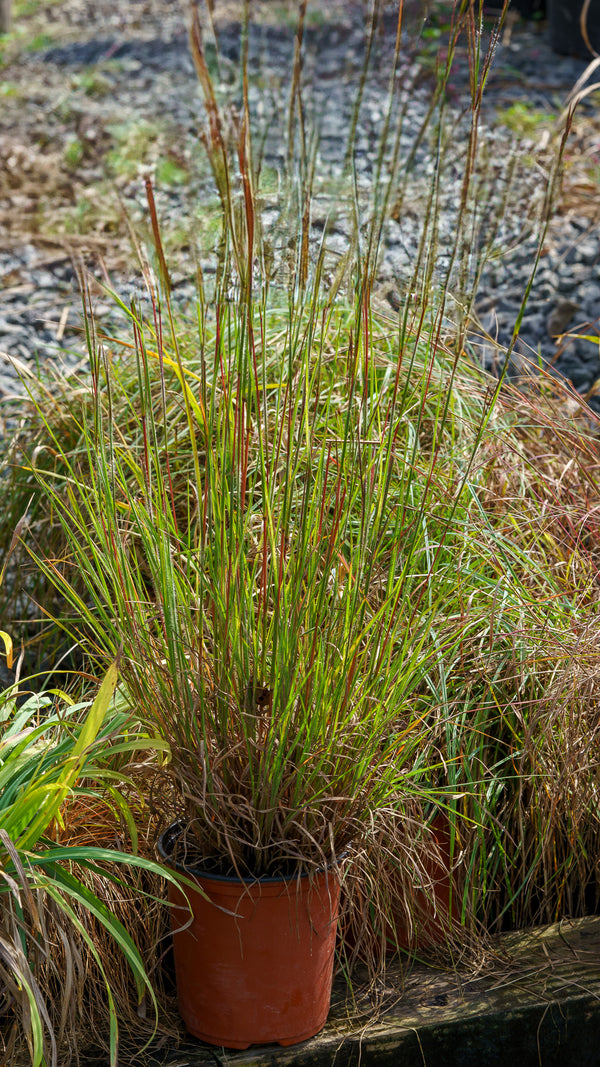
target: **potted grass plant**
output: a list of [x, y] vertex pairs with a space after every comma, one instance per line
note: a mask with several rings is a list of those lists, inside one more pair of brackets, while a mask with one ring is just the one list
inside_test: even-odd
[[[115, 425], [109, 406], [123, 386], [117, 364], [94, 353], [93, 408], [82, 424], [82, 445], [76, 457], [66, 458], [66, 494], [43, 482], [56, 497], [71, 555], [68, 570], [51, 566], [55, 582], [79, 614], [78, 636], [97, 659], [122, 648], [122, 680], [131, 708], [170, 745], [169, 774], [177, 790], [173, 824], [160, 840], [162, 858], [199, 881], [193, 924], [185, 931], [187, 907], [174, 889], [176, 962], [181, 1013], [189, 1029], [199, 1037], [234, 1048], [272, 1039], [286, 1044], [306, 1038], [323, 1026], [328, 1010], [340, 883], [345, 858], [383, 806], [427, 793], [419, 757], [426, 707], [418, 693], [437, 648], [430, 635], [432, 613], [414, 615], [408, 590], [415, 585], [407, 570], [406, 505], [390, 465], [399, 461], [400, 410], [375, 404], [381, 371], [371, 363], [362, 324], [367, 308], [356, 305], [354, 327], [303, 299], [289, 321], [289, 309], [217, 302], [213, 323], [204, 323], [198, 372], [185, 362], [174, 337], [150, 336], [139, 312], [129, 312], [134, 341], [135, 392], [125, 424]], [[264, 978], [249, 977], [254, 946], [263, 958]], [[260, 915], [270, 901], [279, 909], [281, 925]], [[351, 338], [350, 345], [325, 356], [335, 337]], [[215, 941], [220, 927], [228, 928], [229, 947]], [[280, 341], [269, 351], [263, 342], [266, 332]], [[84, 579], [84, 595], [70, 577], [76, 571]]]
[[[408, 302], [393, 337], [380, 339], [371, 301], [380, 216], [372, 223], [366, 260], [355, 264], [353, 299], [336, 303], [342, 273], [326, 292], [322, 253], [310, 267], [303, 200], [296, 262], [288, 285], [278, 290], [253, 282], [257, 259], [266, 267], [266, 250], [257, 247], [258, 225], [246, 98], [238, 135], [239, 172], [231, 171], [196, 25], [191, 47], [205, 92], [210, 121], [209, 148], [225, 221], [211, 301], [198, 294], [198, 332], [191, 343], [176, 321], [153, 201], [149, 198], [162, 294], [147, 271], [150, 305], [124, 307], [132, 334], [116, 359], [113, 342], [99, 345], [95, 328], [88, 331], [92, 380], [78, 416], [79, 446], [67, 452], [47, 423], [55, 468], [45, 474], [38, 451], [36, 474], [62, 525], [66, 548], [62, 560], [35, 558], [73, 610], [61, 623], [100, 666], [121, 650], [123, 690], [135, 715], [168, 745], [173, 819], [160, 840], [161, 857], [199, 887], [186, 901], [172, 889], [175, 953], [181, 1014], [190, 1032], [216, 1044], [239, 1048], [264, 1040], [291, 1044], [319, 1031], [328, 1011], [340, 885], [346, 864], [383, 811], [415, 810], [438, 795], [424, 757], [430, 722], [432, 678], [446, 656], [450, 664], [472, 621], [448, 626], [444, 608], [456, 595], [456, 550], [469, 554], [461, 524], [466, 476], [486, 415], [463, 449], [452, 399], [462, 360], [440, 344], [445, 304]], [[272, 902], [280, 914], [261, 917]]]

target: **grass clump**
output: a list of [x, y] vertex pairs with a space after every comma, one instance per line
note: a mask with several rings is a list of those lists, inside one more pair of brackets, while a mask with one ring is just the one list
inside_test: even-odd
[[550, 127], [554, 119], [552, 114], [533, 107], [526, 102], [517, 101], [498, 114], [498, 118], [503, 124], [516, 133], [521, 138], [536, 139], [540, 133]]
[[[438, 601], [447, 593], [453, 534], [445, 529], [445, 509], [429, 531], [429, 494], [453, 494], [460, 485], [461, 449], [447, 455], [446, 469], [431, 477], [428, 452], [421, 470], [409, 467], [416, 446], [404, 414], [419, 398], [399, 375], [385, 335], [379, 343], [373, 318], [360, 342], [364, 309], [329, 312], [312, 304], [280, 309], [245, 303], [239, 308], [217, 302], [214, 322], [205, 321], [198, 339], [199, 361], [182, 360], [177, 335], [147, 338], [148, 323], [134, 316], [136, 392], [126, 395], [119, 374], [97, 363], [92, 421], [82, 423], [82, 450], [66, 462], [68, 504], [58, 492], [54, 499], [66, 535], [78, 548], [76, 568], [95, 607], [90, 611], [62, 568], [52, 568], [53, 579], [77, 608], [80, 621], [62, 621], [94, 658], [123, 643], [123, 680], [136, 707], [152, 708], [152, 719], [170, 745], [172, 773], [185, 788], [186, 810], [205, 856], [229, 855], [235, 870], [272, 873], [285, 857], [320, 862], [343, 851], [392, 790], [428, 795], [427, 774], [418, 753], [419, 725], [428, 700], [417, 691], [447, 639], [427, 648]], [[440, 585], [433, 597], [422, 590], [431, 543], [440, 543]], [[118, 444], [113, 435], [114, 418], [104, 404], [110, 395], [112, 404], [127, 404], [127, 433]], [[437, 426], [439, 399], [432, 397], [422, 411], [435, 444], [446, 428]], [[393, 472], [397, 464], [405, 471], [406, 485]]]
[[[505, 797], [521, 724], [508, 725], [501, 711], [522, 670], [537, 701], [544, 691], [537, 665], [538, 633], [562, 649], [582, 589], [566, 584], [545, 553], [536, 560], [526, 542], [537, 519], [532, 503], [523, 501], [525, 538], [502, 510], [494, 484], [498, 453], [521, 455], [507, 400], [463, 353], [469, 312], [485, 260], [501, 231], [483, 229], [473, 195], [481, 190], [478, 115], [489, 60], [470, 14], [457, 6], [447, 69], [461, 32], [467, 29], [473, 77], [472, 121], [454, 244], [445, 253], [441, 275], [434, 262], [441, 190], [435, 182], [426, 197], [421, 245], [409, 292], [394, 327], [372, 308], [372, 292], [385, 211], [401, 212], [407, 186], [397, 187], [402, 139], [387, 156], [391, 125], [384, 129], [369, 228], [358, 238], [364, 195], [357, 189], [352, 209], [358, 229], [329, 289], [323, 284], [327, 253], [326, 237], [313, 260], [306, 221], [313, 173], [303, 163], [305, 188], [287, 184], [288, 219], [296, 209], [298, 238], [284, 288], [269, 281], [256, 162], [250, 154], [248, 99], [241, 122], [226, 124], [217, 104], [197, 22], [192, 27], [192, 50], [208, 108], [207, 148], [222, 211], [215, 288], [199, 291], [197, 335], [191, 341], [180, 328], [169, 298], [169, 277], [150, 199], [162, 301], [152, 280], [150, 312], [124, 307], [132, 332], [131, 349], [90, 337], [93, 385], [63, 398], [51, 416], [39, 411], [43, 444], [33, 465], [62, 525], [54, 530], [70, 544], [76, 566], [41, 565], [80, 614], [62, 623], [93, 657], [111, 655], [125, 639], [127, 681], [140, 706], [152, 707], [175, 753], [192, 749], [193, 717], [201, 706], [218, 752], [261, 751], [247, 801], [256, 819], [258, 782], [281, 781], [296, 749], [269, 740], [271, 725], [302, 705], [305, 716], [324, 694], [338, 701], [332, 722], [367, 722], [345, 694], [343, 680], [356, 671], [358, 698], [380, 739], [401, 737], [406, 779], [427, 804], [428, 788], [469, 796], [447, 804], [454, 819], [460, 813], [483, 830], [469, 861], [473, 876], [495, 823], [486, 798], [498, 779]], [[205, 820], [239, 864], [256, 863], [266, 831], [257, 823], [254, 845], [217, 826], [224, 804], [215, 779], [212, 815]], [[451, 166], [449, 138], [442, 123], [440, 167]], [[232, 756], [231, 779], [218, 785], [231, 797], [240, 770]], [[169, 625], [148, 624], [156, 598]], [[294, 603], [307, 613], [296, 629], [290, 623]], [[265, 719], [255, 709], [255, 694], [267, 693]], [[55, 421], [58, 410], [71, 438], [68, 445]], [[231, 644], [239, 650], [221, 663], [219, 650]], [[192, 793], [206, 790], [206, 766]], [[436, 89], [433, 102], [444, 112], [444, 94]], [[349, 762], [343, 793], [353, 794]], [[391, 97], [390, 118], [404, 122]], [[316, 636], [324, 626], [331, 638], [322, 645]], [[513, 861], [502, 856], [508, 885]], [[318, 612], [311, 622], [310, 589]], [[166, 664], [148, 674], [142, 664]], [[341, 300], [342, 284], [354, 299]], [[166, 607], [167, 587], [176, 598]]]
[[112, 171], [117, 176], [132, 180], [137, 174], [139, 166], [147, 162], [160, 134], [160, 127], [156, 124], [145, 120], [112, 125], [107, 128], [115, 143], [115, 147], [107, 153], [107, 162]]
[[162, 158], [157, 164], [155, 177], [159, 186], [165, 186], [180, 185], [186, 183], [189, 179], [189, 175], [188, 171], [172, 158]]
[[76, 90], [81, 90], [88, 96], [99, 98], [107, 97], [114, 88], [114, 81], [111, 76], [111, 72], [113, 68], [110, 60], [103, 65], [104, 69], [91, 68], [85, 69], [72, 77], [71, 82], [72, 88]]
[[73, 169], [77, 168], [84, 156], [85, 152], [85, 147], [81, 141], [77, 138], [72, 138], [65, 146], [63, 153], [63, 159], [68, 168]]

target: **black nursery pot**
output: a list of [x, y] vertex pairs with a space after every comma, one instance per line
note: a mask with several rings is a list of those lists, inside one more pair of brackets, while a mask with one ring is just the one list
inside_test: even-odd
[[[581, 32], [580, 21], [584, 0], [549, 0], [548, 12], [551, 46], [554, 51], [560, 54], [579, 56], [583, 58], [591, 58], [592, 54], [587, 47]], [[600, 0], [591, 0], [587, 15], [586, 25], [588, 37], [593, 50], [600, 53]]]

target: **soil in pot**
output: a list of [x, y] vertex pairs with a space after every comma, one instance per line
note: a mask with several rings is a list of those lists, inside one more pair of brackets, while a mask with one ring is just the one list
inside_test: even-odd
[[184, 831], [180, 823], [163, 833], [158, 845], [162, 859], [194, 880], [201, 892], [186, 889], [193, 915], [192, 920], [183, 893], [169, 885], [179, 1011], [189, 1032], [203, 1041], [239, 1050], [257, 1043], [295, 1044], [310, 1038], [324, 1026], [329, 1011], [339, 902], [339, 881], [333, 872], [320, 871], [312, 876], [242, 880], [182, 867], [172, 859], [178, 835]]

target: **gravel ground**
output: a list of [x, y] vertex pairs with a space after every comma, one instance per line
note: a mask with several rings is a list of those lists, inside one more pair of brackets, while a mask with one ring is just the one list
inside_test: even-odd
[[[19, 393], [19, 370], [52, 360], [76, 368], [84, 357], [74, 256], [80, 258], [127, 296], [140, 285], [119, 203], [143, 232], [145, 221], [144, 176], [153, 176], [181, 303], [193, 297], [190, 269], [192, 246], [209, 247], [214, 188], [197, 138], [204, 114], [179, 6], [161, 1], [64, 0], [47, 8], [27, 25], [29, 50], [17, 40], [5, 55], [0, 123], [0, 398]], [[498, 363], [496, 345], [509, 341], [534, 258], [544, 187], [556, 141], [555, 127], [566, 97], [587, 67], [583, 60], [552, 54], [545, 27], [516, 21], [509, 24], [497, 50], [486, 90], [481, 136], [487, 158], [485, 186], [472, 210], [477, 229], [473, 251], [485, 244], [504, 198], [508, 204], [479, 287], [475, 313], [480, 329], [473, 342], [487, 367]], [[597, 338], [600, 313], [600, 127], [591, 95], [581, 103], [566, 150], [564, 179], [517, 344], [517, 351], [553, 365], [600, 412], [594, 390], [600, 376], [599, 343], [572, 337], [576, 333]], [[303, 75], [307, 113], [319, 127], [318, 189], [311, 217], [313, 244], [317, 244], [335, 204], [336, 217], [326, 240], [332, 269], [347, 246], [350, 223], [339, 185], [365, 45], [363, 5], [329, 0], [307, 24]], [[284, 7], [261, 4], [249, 38], [251, 106], [274, 188], [265, 210], [265, 227], [285, 250], [276, 187], [285, 154], [285, 110], [294, 45], [294, 21]], [[385, 230], [377, 295], [397, 311], [421, 236], [424, 200], [434, 168], [434, 141], [423, 138], [403, 202], [398, 204]], [[453, 139], [443, 162], [436, 272], [441, 278], [447, 268], [459, 202], [461, 169], [466, 144], [467, 54], [460, 50], [447, 93], [447, 116]], [[360, 113], [356, 143], [356, 171], [359, 188], [366, 197], [372, 184], [378, 136], [387, 110], [388, 74], [395, 27], [393, 5], [388, 6]], [[407, 103], [401, 152], [409, 152], [427, 112], [432, 90], [435, 55], [445, 39], [438, 19], [416, 53], [404, 48], [398, 96]], [[221, 66], [214, 74], [224, 94], [235, 99], [240, 44], [235, 12], [218, 4]], [[100, 319], [110, 312], [105, 300], [96, 305]], [[514, 170], [510, 195], [503, 195], [511, 166]], [[413, 0], [413, 27], [418, 16], [418, 0]]]

